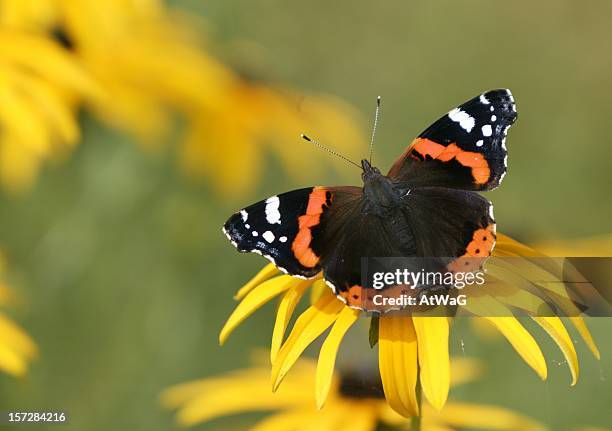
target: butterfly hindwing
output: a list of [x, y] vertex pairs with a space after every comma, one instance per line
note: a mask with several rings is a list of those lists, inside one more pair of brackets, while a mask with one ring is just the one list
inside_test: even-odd
[[484, 93], [455, 108], [439, 119], [418, 136], [391, 168], [388, 175], [395, 182], [406, 183], [409, 187], [428, 186], [439, 186], [457, 189], [481, 191], [494, 189], [500, 184], [507, 171], [507, 153], [505, 143], [507, 131], [517, 118], [516, 107], [511, 92], [505, 88]]
[[[476, 193], [439, 187], [424, 187], [413, 190], [404, 198], [401, 206], [382, 217], [363, 211], [364, 200], [360, 200], [355, 211], [328, 222], [319, 238], [326, 246], [321, 251], [321, 266], [325, 279], [339, 297], [353, 307], [369, 311], [385, 311], [373, 303], [373, 297], [380, 292], [362, 285], [362, 257], [440, 257], [439, 261], [432, 269], [443, 271], [474, 271], [490, 254], [495, 244], [495, 227], [492, 205], [489, 201]], [[400, 291], [392, 294], [397, 297], [406, 286], [393, 286]]]

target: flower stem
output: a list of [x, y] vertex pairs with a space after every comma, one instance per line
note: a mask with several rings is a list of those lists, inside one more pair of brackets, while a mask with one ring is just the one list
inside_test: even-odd
[[410, 431], [421, 431], [422, 427], [421, 428], [422, 416], [422, 389], [420, 381], [420, 378], [417, 378], [417, 381], [415, 390], [416, 394], [417, 404], [419, 408], [419, 415], [412, 417], [411, 422], [411, 426]]

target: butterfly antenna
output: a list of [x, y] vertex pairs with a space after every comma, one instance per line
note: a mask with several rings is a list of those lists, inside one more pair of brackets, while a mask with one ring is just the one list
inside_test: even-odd
[[304, 134], [300, 135], [304, 140], [309, 142], [322, 149], [356, 166], [360, 169], [362, 169], [362, 167], [358, 164], [349, 159], [343, 155], [313, 140]]
[[373, 146], [376, 132], [380, 113], [381, 99], [380, 95], [377, 98], [374, 122], [372, 132], [370, 144], [369, 161], [371, 165], [371, 161], [372, 163]]

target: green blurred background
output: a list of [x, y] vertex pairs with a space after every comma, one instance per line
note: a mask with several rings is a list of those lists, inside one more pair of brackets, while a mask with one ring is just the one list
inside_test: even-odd
[[[259, 256], [238, 255], [219, 230], [226, 217], [238, 208], [287, 189], [317, 184], [360, 183], [359, 172], [335, 159], [343, 177], [331, 171], [303, 183], [284, 176], [274, 160], [250, 196], [227, 199], [178, 172], [172, 160], [173, 148], [154, 156], [142, 151], [126, 138], [85, 117], [84, 141], [65, 163], [45, 168], [33, 191], [18, 198], [0, 194], [0, 239], [9, 261], [11, 283], [25, 293], [27, 303], [12, 314], [40, 345], [40, 357], [24, 380], [0, 375], [2, 409], [67, 409], [71, 430], [173, 429], [172, 413], [159, 408], [158, 394], [170, 385], [245, 365], [250, 349], [269, 344], [274, 306], [268, 305], [240, 327], [223, 348], [218, 347], [218, 331], [234, 306], [233, 293], [265, 263]], [[509, 173], [502, 187], [486, 196], [494, 201], [498, 229], [530, 244], [547, 239], [574, 239], [611, 232], [612, 204], [610, 197], [612, 149], [609, 122], [612, 117], [612, 55], [610, 51], [612, 3], [602, 0], [583, 3], [570, 1], [512, 2], [463, 1], [414, 2], [320, 1], [309, 2], [192, 0], [171, 3], [208, 20], [214, 54], [257, 79], [335, 95], [361, 110], [364, 130], [369, 128], [376, 95], [382, 95], [383, 105], [374, 161], [385, 168], [424, 127], [456, 105], [485, 90], [500, 87], [512, 88], [520, 116], [509, 135]], [[598, 363], [575, 335], [581, 366], [580, 382], [573, 388], [561, 353], [540, 329], [529, 326], [542, 344], [549, 366], [549, 379], [542, 383], [504, 340], [482, 340], [462, 320], [455, 325], [450, 345], [457, 355], [476, 356], [486, 361], [489, 373], [482, 381], [451, 390], [451, 398], [496, 404], [520, 410], [560, 430], [582, 425], [612, 426], [610, 319], [599, 318], [588, 321], [603, 356]], [[339, 363], [351, 362], [369, 347], [356, 327], [341, 350]], [[306, 158], [317, 149], [297, 141], [285, 143]], [[202, 425], [194, 429], [224, 429], [237, 420]], [[326, 144], [334, 146], [314, 130], [308, 132]], [[357, 160], [364, 155], [356, 151], [346, 155]]]

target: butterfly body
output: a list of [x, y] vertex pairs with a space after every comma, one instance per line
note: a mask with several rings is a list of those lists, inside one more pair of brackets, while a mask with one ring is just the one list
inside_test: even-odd
[[368, 160], [364, 159], [362, 165], [364, 170], [362, 176], [363, 184], [363, 194], [364, 206], [363, 210], [368, 213], [384, 217], [388, 216], [401, 207], [403, 199], [406, 195], [405, 189], [393, 183], [391, 179], [381, 173], [378, 168], [371, 166]]
[[[419, 135], [394, 164], [385, 176], [366, 159], [361, 161], [363, 186], [310, 187], [284, 193], [254, 204], [232, 215], [222, 230], [239, 251], [261, 253], [283, 271], [296, 277], [311, 278], [322, 272], [327, 283], [338, 297], [353, 307], [369, 311], [381, 311], [372, 304], [373, 289], [362, 285], [361, 268], [362, 258], [379, 257], [425, 257], [438, 259], [441, 267], [457, 272], [460, 258], [468, 257], [483, 261], [491, 254], [495, 243], [495, 224], [491, 203], [477, 192], [490, 190], [499, 186], [507, 170], [506, 133], [517, 117], [514, 101], [509, 90], [502, 89], [486, 92], [452, 110]], [[400, 290], [406, 286], [395, 286]]]

